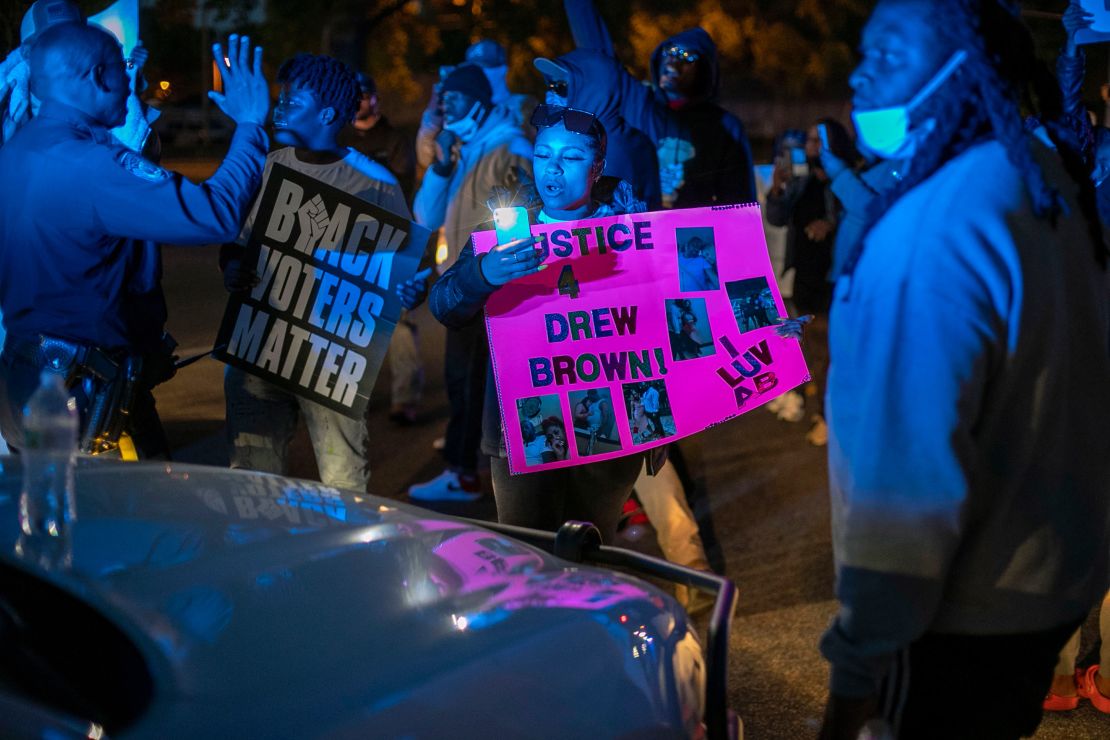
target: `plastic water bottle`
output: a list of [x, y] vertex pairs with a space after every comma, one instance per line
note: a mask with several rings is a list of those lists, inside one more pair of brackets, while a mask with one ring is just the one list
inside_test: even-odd
[[69, 538], [69, 524], [76, 518], [74, 473], [76, 460], [79, 418], [75, 401], [66, 390], [63, 378], [54, 372], [43, 371], [39, 386], [23, 410], [24, 440], [20, 450], [23, 478], [19, 507], [19, 519], [22, 532], [26, 537], [41, 540], [45, 538]]

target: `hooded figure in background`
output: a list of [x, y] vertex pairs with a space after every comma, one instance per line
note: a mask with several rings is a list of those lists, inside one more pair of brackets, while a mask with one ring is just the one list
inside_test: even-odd
[[580, 51], [573, 51], [555, 59], [537, 58], [534, 65], [543, 74], [547, 91], [546, 103], [590, 112], [597, 117], [608, 133], [608, 144], [604, 174], [629, 182], [638, 200], [646, 202], [648, 210], [658, 210], [662, 205], [659, 178], [659, 168], [654, 144], [644, 133], [628, 124], [620, 114], [617, 101], [606, 86], [597, 83], [611, 71], [611, 64], [591, 53]]
[[718, 92], [719, 76], [717, 48], [708, 33], [700, 28], [688, 29], [667, 39], [656, 48], [651, 57], [651, 89], [647, 88], [626, 72], [616, 59], [611, 37], [592, 0], [563, 0], [568, 19], [578, 50], [589, 50], [616, 67], [620, 85], [609, 89], [625, 122], [649, 135], [657, 149], [663, 204], [667, 208], [682, 208], [756, 201], [754, 173], [749, 143], [741, 121], [714, 102]]
[[[739, 119], [715, 103], [719, 85], [718, 50], [708, 33], [699, 27], [675, 35], [661, 43], [652, 54], [650, 69], [655, 101], [655, 107], [646, 105], [646, 95], [621, 94], [626, 109], [643, 111], [636, 125], [646, 131], [656, 144], [664, 199], [677, 208], [754, 201], [756, 196], [751, 150], [744, 128]], [[626, 75], [623, 91], [642, 93], [642, 85]]]

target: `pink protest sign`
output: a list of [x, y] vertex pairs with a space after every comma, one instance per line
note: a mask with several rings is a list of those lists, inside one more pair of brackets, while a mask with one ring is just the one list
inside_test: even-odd
[[[797, 339], [780, 338], [774, 328], [786, 314], [769, 259], [758, 205], [666, 211], [534, 226], [530, 229], [546, 252], [546, 269], [500, 288], [487, 301], [486, 316], [511, 473], [515, 474], [575, 465], [636, 453], [685, 437], [750, 411], [810, 379]], [[476, 252], [485, 253], [497, 244], [493, 230], [474, 234]]]

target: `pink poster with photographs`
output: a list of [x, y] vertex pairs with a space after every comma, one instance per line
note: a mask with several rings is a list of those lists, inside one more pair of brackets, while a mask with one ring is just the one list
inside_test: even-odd
[[[767, 251], [758, 205], [665, 211], [533, 226], [530, 230], [546, 253], [544, 270], [507, 284], [492, 295], [486, 305], [487, 324], [511, 473], [516, 474], [581, 464], [637, 453], [683, 438], [748, 412], [810, 379], [798, 340], [779, 337], [774, 328], [786, 314]], [[493, 230], [474, 234], [476, 252], [486, 253], [497, 244]]]

